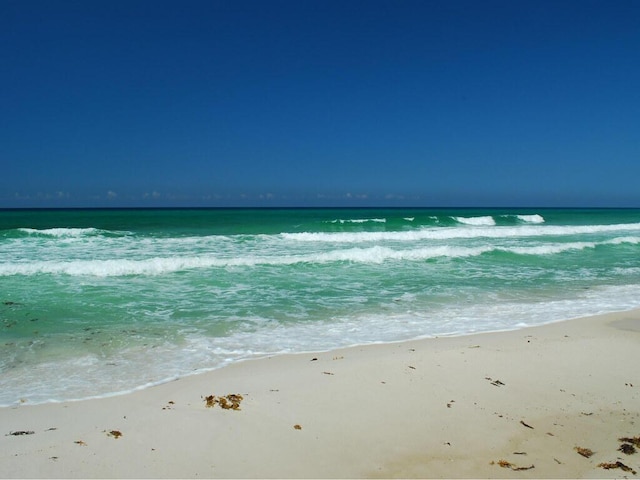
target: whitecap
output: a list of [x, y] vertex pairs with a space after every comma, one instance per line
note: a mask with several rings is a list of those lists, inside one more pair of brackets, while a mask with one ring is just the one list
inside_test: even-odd
[[478, 226], [492, 226], [496, 224], [495, 219], [491, 216], [482, 216], [478, 217], [451, 217], [456, 221], [463, 224], [467, 225]]

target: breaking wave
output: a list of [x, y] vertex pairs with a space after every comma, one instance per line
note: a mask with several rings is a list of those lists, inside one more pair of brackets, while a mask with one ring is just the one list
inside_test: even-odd
[[158, 257], [134, 260], [130, 259], [57, 261], [42, 261], [27, 263], [7, 263], [0, 265], [0, 276], [52, 274], [105, 277], [139, 275], [159, 275], [194, 269], [246, 267], [269, 266], [284, 266], [300, 264], [323, 264], [339, 262], [347, 262], [365, 264], [378, 264], [388, 261], [424, 261], [436, 258], [448, 258], [452, 259], [477, 256], [493, 252], [509, 253], [520, 255], [551, 255], [573, 250], [582, 250], [603, 245], [640, 244], [640, 237], [621, 237], [601, 242], [582, 242], [552, 243], [534, 246], [512, 247], [485, 245], [470, 247], [441, 245], [408, 249], [395, 249], [384, 246], [358, 247], [295, 255], [280, 255], [266, 256], [250, 255], [227, 258], [223, 258], [210, 255], [175, 257]]

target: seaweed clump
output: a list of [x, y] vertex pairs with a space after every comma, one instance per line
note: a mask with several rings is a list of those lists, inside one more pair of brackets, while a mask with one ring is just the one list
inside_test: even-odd
[[609, 470], [610, 469], [618, 469], [618, 468], [626, 472], [631, 472], [635, 476], [637, 472], [630, 467], [619, 461], [607, 463], [602, 463], [598, 464], [598, 467]]
[[625, 442], [634, 445], [639, 448], [640, 448], [640, 436], [636, 436], [638, 437], [623, 437], [618, 439], [619, 442]]
[[627, 455], [635, 454], [636, 453], [636, 449], [633, 444], [627, 443], [622, 443], [618, 450]]
[[[529, 470], [535, 468], [535, 466], [531, 465], [527, 467], [518, 466], [511, 463], [505, 460], [500, 460], [497, 462], [497, 466], [498, 465], [503, 468], [508, 468], [514, 471], [522, 471]], [[492, 465], [496, 464], [496, 462], [491, 461], [491, 465]]]
[[229, 394], [225, 396], [219, 396], [211, 395], [204, 397], [205, 403], [206, 408], [212, 408], [218, 405], [223, 409], [228, 410], [240, 410], [240, 404], [244, 398], [239, 394]]
[[579, 447], [577, 445], [574, 449], [578, 452], [577, 453], [586, 458], [590, 458], [594, 453], [591, 449], [587, 448]]

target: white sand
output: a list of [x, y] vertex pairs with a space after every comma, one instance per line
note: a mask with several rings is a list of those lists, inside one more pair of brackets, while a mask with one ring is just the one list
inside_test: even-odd
[[[640, 473], [640, 452], [628, 456], [618, 450], [620, 437], [640, 437], [640, 310], [574, 320], [516, 331], [351, 348], [326, 353], [290, 355], [250, 361], [123, 396], [87, 401], [0, 409], [0, 477], [129, 478], [270, 478], [401, 477], [444, 478], [633, 478], [638, 475], [618, 469], [604, 470], [598, 464], [619, 461]], [[243, 394], [239, 411], [205, 407], [203, 396]], [[517, 467], [534, 467], [520, 472], [499, 466], [502, 459]], [[577, 454], [575, 447], [589, 448], [595, 452], [589, 459]], [[123, 433], [118, 439], [106, 434], [113, 429]], [[28, 435], [10, 435], [22, 431], [34, 431]]]

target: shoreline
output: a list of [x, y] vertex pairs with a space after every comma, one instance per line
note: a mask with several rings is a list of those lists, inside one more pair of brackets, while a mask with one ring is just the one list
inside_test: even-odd
[[[640, 340], [640, 309], [508, 330], [347, 347], [324, 352], [284, 354], [248, 360], [125, 394], [86, 400], [0, 407], [0, 423], [6, 431], [0, 436], [2, 478], [277, 478], [369, 478], [373, 477], [472, 478], [617, 478], [634, 475], [619, 469], [604, 470], [599, 464], [618, 462], [640, 472], [640, 454], [620, 453], [618, 438], [640, 436], [640, 374], [636, 365]], [[212, 395], [231, 406], [236, 399], [238, 409], [206, 408], [205, 397]], [[587, 448], [595, 452], [589, 459], [578, 454], [575, 447]]]

